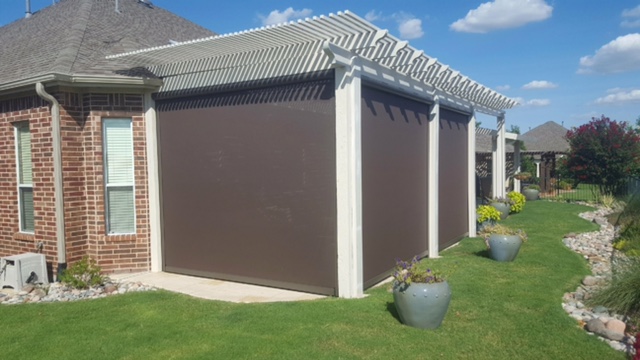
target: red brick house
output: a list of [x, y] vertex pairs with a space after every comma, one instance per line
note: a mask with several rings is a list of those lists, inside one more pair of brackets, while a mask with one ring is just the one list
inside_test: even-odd
[[[31, 29], [30, 21], [42, 21], [35, 29], [50, 37], [60, 19], [72, 19], [80, 24], [63, 28], [68, 33], [45, 44], [72, 42], [49, 50], [54, 61], [42, 61], [40, 46], [22, 50], [23, 43], [12, 44], [16, 51], [1, 51], [0, 59], [11, 66], [0, 70], [0, 116], [4, 145], [1, 211], [6, 215], [0, 225], [0, 256], [35, 250], [41, 242], [48, 260], [55, 266], [90, 254], [107, 271], [165, 271], [260, 284], [347, 297], [362, 297], [363, 289], [386, 277], [396, 258], [408, 258], [415, 255], [437, 257], [439, 251], [475, 232], [475, 112], [480, 112], [498, 117], [497, 142], [504, 161], [504, 112], [516, 102], [476, 82], [350, 12], [220, 36], [156, 8], [131, 0], [120, 0], [120, 12], [114, 12], [115, 1], [65, 0], [31, 17], [0, 28], [0, 42]], [[25, 71], [22, 58], [34, 61]]]
[[[132, 271], [150, 269], [149, 220], [144, 117], [146, 104], [144, 94], [158, 88], [161, 81], [151, 78], [121, 75], [118, 70], [130, 68], [125, 61], [106, 61], [106, 55], [213, 35], [210, 31], [166, 11], [131, 0], [120, 0], [117, 13], [113, 1], [64, 0], [25, 18], [0, 28], [0, 126], [1, 155], [0, 211], [3, 215], [0, 224], [0, 256], [36, 251], [39, 245], [54, 269], [59, 265], [73, 262], [85, 255], [95, 258], [106, 271]], [[128, 146], [132, 148], [132, 153], [118, 160], [131, 168], [123, 172], [116, 168], [112, 177], [124, 183], [112, 190], [105, 177], [106, 144], [103, 135], [119, 131], [130, 138]], [[112, 193], [111, 202], [104, 197]]]

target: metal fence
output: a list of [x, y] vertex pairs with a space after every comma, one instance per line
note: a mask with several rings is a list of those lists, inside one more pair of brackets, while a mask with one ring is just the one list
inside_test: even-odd
[[[575, 186], [573, 179], [563, 179], [559, 177], [553, 177], [548, 180], [550, 185], [547, 191], [541, 192], [541, 197], [546, 198], [550, 198], [559, 200], [576, 201], [598, 202], [602, 195], [600, 188], [597, 184], [580, 183]], [[640, 178], [630, 178], [626, 180], [627, 183], [625, 189], [622, 193], [616, 195], [618, 197], [623, 197], [640, 192]]]

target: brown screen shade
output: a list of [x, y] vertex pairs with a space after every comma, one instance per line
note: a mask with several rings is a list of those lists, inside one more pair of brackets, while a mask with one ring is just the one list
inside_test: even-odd
[[369, 87], [362, 87], [362, 169], [364, 281], [366, 286], [372, 285], [386, 275], [394, 267], [396, 258], [406, 259], [416, 255], [427, 253], [427, 150], [429, 105]]
[[158, 109], [163, 235], [164, 270], [168, 271], [334, 295], [337, 287], [336, 259], [335, 112], [333, 79], [323, 80], [159, 102]]
[[469, 116], [444, 108], [440, 108], [439, 159], [439, 211], [438, 215], [439, 221], [439, 248], [442, 250], [458, 241], [468, 234], [468, 128]]

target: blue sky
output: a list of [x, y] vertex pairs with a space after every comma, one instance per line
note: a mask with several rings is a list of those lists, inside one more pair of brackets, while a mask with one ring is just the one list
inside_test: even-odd
[[[507, 111], [507, 125], [519, 125], [523, 132], [550, 120], [572, 127], [588, 122], [592, 117], [604, 114], [613, 119], [634, 122], [640, 115], [640, 0], [512, 0], [476, 1], [472, 0], [336, 1], [265, 1], [151, 0], [155, 5], [171, 11], [220, 34], [229, 33], [263, 26], [268, 24], [349, 10], [400, 37], [410, 41], [411, 45], [479, 82], [521, 102], [521, 106]], [[0, 26], [24, 16], [25, 0], [0, 0]], [[32, 11], [52, 5], [53, 0], [32, 0]], [[482, 126], [495, 127], [495, 118], [481, 116]]]

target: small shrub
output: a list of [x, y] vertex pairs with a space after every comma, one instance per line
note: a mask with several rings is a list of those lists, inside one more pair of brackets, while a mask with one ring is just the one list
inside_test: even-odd
[[518, 213], [522, 211], [526, 202], [526, 199], [524, 195], [518, 192], [512, 191], [507, 194], [507, 196], [511, 199], [512, 203], [511, 208], [511, 213]]
[[504, 225], [500, 224], [496, 224], [492, 225], [488, 225], [479, 233], [479, 235], [487, 240], [492, 234], [505, 235], [516, 235], [520, 237], [523, 242], [527, 242], [528, 238], [527, 234], [521, 229], [514, 229]]
[[604, 194], [599, 197], [599, 200], [600, 204], [609, 209], [612, 208], [616, 200], [614, 196], [610, 194]]
[[492, 206], [488, 205], [481, 205], [476, 209], [477, 215], [477, 223], [483, 223], [486, 221], [500, 221], [500, 213], [497, 209]]
[[526, 185], [525, 189], [536, 190], [540, 191], [540, 186], [535, 184], [532, 184], [527, 186]]
[[75, 263], [63, 272], [60, 278], [60, 281], [76, 289], [86, 289], [92, 286], [103, 284], [105, 280], [105, 277], [101, 275], [101, 269], [97, 264], [95, 260], [88, 257], [89, 256], [84, 256], [81, 260]]
[[637, 319], [640, 317], [640, 261], [636, 258], [627, 270], [613, 277], [610, 283], [595, 293], [587, 302], [590, 305], [602, 305], [618, 313]]
[[556, 188], [558, 189], [565, 190], [570, 190], [572, 189], [572, 185], [571, 183], [567, 181], [561, 180], [556, 184]]
[[623, 227], [618, 238], [614, 242], [613, 246], [618, 250], [625, 252], [627, 255], [634, 256], [640, 255], [640, 221], [636, 221], [628, 224]]
[[398, 285], [409, 285], [412, 283], [425, 283], [429, 284], [442, 282], [446, 280], [444, 278], [440, 273], [430, 269], [431, 268], [424, 268], [419, 265], [420, 261], [416, 255], [411, 261], [396, 260], [396, 266], [393, 275], [394, 279]]

